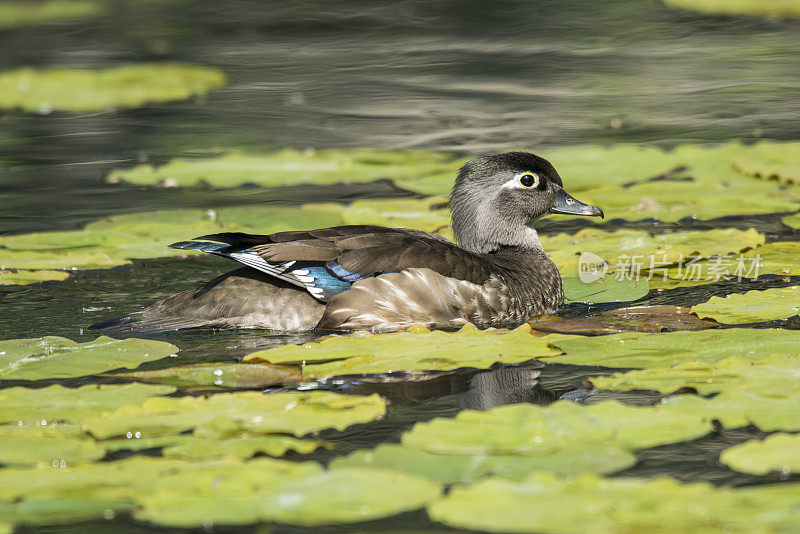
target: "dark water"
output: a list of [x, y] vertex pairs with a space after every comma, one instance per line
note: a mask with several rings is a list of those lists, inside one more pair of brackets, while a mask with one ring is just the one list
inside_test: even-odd
[[[547, 153], [547, 147], [565, 144], [627, 142], [668, 147], [683, 142], [800, 138], [800, 22], [704, 16], [668, 9], [657, 1], [487, 2], [464, 1], [226, 1], [114, 1], [110, 14], [91, 21], [0, 31], [0, 70], [33, 65], [109, 66], [121, 61], [178, 60], [218, 66], [229, 75], [229, 86], [202, 99], [120, 112], [34, 116], [9, 111], [0, 114], [0, 234], [74, 228], [108, 214], [170, 208], [306, 202], [404, 195], [387, 184], [214, 191], [151, 189], [101, 183], [108, 171], [146, 161], [160, 163], [177, 156], [202, 156], [228, 149], [261, 151], [282, 147], [352, 147], [437, 149], [475, 155], [515, 147]], [[142, 260], [129, 267], [76, 274], [63, 283], [0, 288], [0, 339], [57, 334], [75, 339], [91, 338], [82, 330], [93, 322], [132, 311], [168, 294], [196, 286], [231, 266], [219, 258]], [[481, 372], [448, 373], [417, 383], [397, 377], [337, 381], [320, 386], [355, 393], [379, 392], [392, 401], [386, 420], [325, 436], [338, 444], [336, 455], [394, 440], [417, 421], [513, 402], [549, 403], [584, 386], [584, 379], [606, 369], [540, 364]], [[721, 449], [761, 434], [755, 429], [726, 430], [696, 441], [641, 451], [639, 463], [621, 476], [669, 474], [681, 479], [740, 485], [765, 481], [728, 470], [716, 462]], [[226, 361], [269, 346], [306, 341], [314, 336], [270, 336], [258, 331], [226, 332], [198, 331], [163, 335], [157, 338], [177, 344], [185, 361]], [[716, 285], [652, 293], [642, 302], [691, 305], [712, 295], [787, 283], [777, 279], [746, 286]], [[314, 529], [323, 532], [383, 532], [391, 530], [445, 530], [418, 512], [363, 525]], [[797, 238], [774, 217], [728, 219], [694, 226], [756, 227], [771, 239]], [[38, 528], [36, 532], [163, 531], [124, 519], [71, 526]], [[598, 394], [586, 402], [613, 397], [634, 403], [654, 403], [659, 397], [646, 394]], [[681, 225], [625, 224], [660, 232]], [[568, 315], [588, 315], [600, 309], [571, 308]], [[309, 529], [280, 526], [274, 532], [304, 532]], [[544, 233], [564, 228], [544, 222]], [[309, 457], [327, 462], [331, 452]]]

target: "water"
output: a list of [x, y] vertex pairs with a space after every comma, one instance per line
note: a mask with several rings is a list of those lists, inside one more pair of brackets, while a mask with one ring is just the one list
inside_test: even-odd
[[[111, 169], [179, 157], [207, 156], [228, 149], [258, 152], [282, 147], [428, 149], [474, 154], [521, 147], [546, 154], [548, 147], [568, 144], [626, 142], [667, 147], [686, 142], [800, 138], [800, 26], [799, 22], [702, 16], [670, 9], [651, 1], [496, 2], [390, 1], [359, 2], [162, 1], [120, 1], [101, 19], [0, 32], [0, 70], [35, 65], [109, 66], [121, 61], [178, 60], [218, 66], [229, 75], [229, 86], [202, 99], [127, 111], [36, 116], [7, 111], [0, 114], [0, 234], [72, 229], [106, 215], [159, 209], [254, 204], [284, 204], [408, 195], [386, 184], [214, 191], [149, 189], [101, 182]], [[60, 335], [82, 341], [94, 337], [83, 331], [92, 322], [133, 311], [159, 298], [199, 285], [231, 266], [224, 260], [212, 258], [141, 260], [130, 266], [77, 274], [62, 283], [0, 288], [0, 338]], [[300, 458], [327, 461], [331, 456], [393, 440], [418, 421], [513, 402], [549, 403], [582, 386], [584, 379], [607, 369], [538, 364], [483, 372], [445, 373], [425, 381], [408, 381], [399, 376], [337, 382], [322, 386], [354, 393], [379, 392], [392, 401], [385, 420], [326, 435], [338, 449]], [[740, 485], [766, 481], [717, 465], [720, 449], [760, 435], [756, 429], [724, 431], [693, 442], [641, 451], [638, 464], [621, 475], [671, 475], [681, 479]], [[229, 332], [196, 331], [153, 336], [180, 345], [182, 361], [233, 361], [255, 350], [313, 339], [313, 335], [269, 336], [257, 331]], [[713, 294], [787, 284], [779, 279], [746, 286], [716, 285], [651, 293], [643, 302], [691, 305]], [[772, 240], [796, 238], [795, 232], [771, 216], [698, 223], [691, 227], [756, 227]], [[450, 530], [431, 523], [421, 511], [357, 527], [367, 533], [394, 529]], [[41, 527], [25, 531], [62, 532], [124, 528], [144, 532], [163, 530], [121, 519], [63, 527]], [[601, 394], [588, 401], [612, 397], [635, 403], [655, 403], [657, 395], [643, 394]], [[543, 223], [545, 233], [577, 228], [589, 222]], [[616, 225], [664, 232], [687, 225], [657, 225], [645, 223]], [[587, 315], [600, 309], [569, 309], [571, 315]], [[275, 532], [304, 532], [309, 529], [279, 526]], [[320, 529], [326, 532], [353, 532], [353, 526]]]

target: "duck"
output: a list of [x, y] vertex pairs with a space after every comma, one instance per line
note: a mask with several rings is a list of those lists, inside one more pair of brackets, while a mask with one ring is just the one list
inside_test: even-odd
[[196, 289], [173, 295], [137, 312], [93, 325], [92, 330], [147, 332], [207, 328], [255, 328], [282, 332], [371, 330], [377, 332], [397, 331], [415, 325], [438, 329], [457, 329], [469, 322], [484, 328], [520, 324], [535, 315], [556, 313], [565, 301], [560, 273], [543, 248], [533, 222], [550, 213], [604, 217], [601, 208], [580, 202], [565, 191], [561, 177], [549, 160], [528, 152], [516, 151], [472, 158], [457, 173], [449, 201], [454, 242], [439, 235], [414, 229], [353, 225], [259, 235], [234, 232], [218, 233], [172, 244], [172, 249], [202, 251], [238, 262], [242, 267], [224, 274]]

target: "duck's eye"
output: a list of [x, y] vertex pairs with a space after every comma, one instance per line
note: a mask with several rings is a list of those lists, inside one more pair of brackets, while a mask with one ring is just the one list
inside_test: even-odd
[[536, 187], [539, 183], [539, 179], [538, 175], [531, 173], [525, 173], [520, 176], [519, 180], [521, 184], [525, 187], [529, 188]]

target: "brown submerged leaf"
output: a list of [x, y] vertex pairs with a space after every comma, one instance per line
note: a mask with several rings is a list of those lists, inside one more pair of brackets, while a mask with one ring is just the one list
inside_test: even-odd
[[301, 379], [301, 372], [298, 367], [266, 364], [208, 363], [177, 366], [159, 370], [118, 373], [104, 375], [110, 377], [127, 379], [138, 382], [173, 385], [181, 388], [204, 389], [255, 389], [273, 386], [298, 383]]
[[701, 330], [716, 327], [718, 323], [712, 320], [699, 318], [691, 312], [690, 308], [670, 305], [658, 305], [654, 306], [634, 306], [605, 311], [596, 316], [584, 318], [564, 318], [553, 315], [542, 315], [534, 317], [528, 321], [532, 328], [546, 332], [568, 334], [593, 335], [610, 334], [628, 332], [643, 332], [654, 333], [672, 331], [693, 330]]

